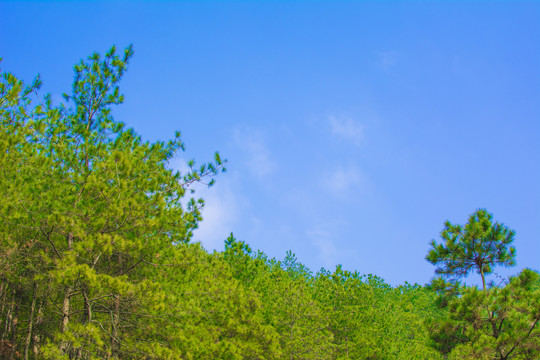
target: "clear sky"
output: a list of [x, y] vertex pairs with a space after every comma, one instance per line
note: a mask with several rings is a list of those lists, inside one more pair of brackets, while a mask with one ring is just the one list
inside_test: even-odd
[[424, 260], [431, 239], [438, 239], [445, 220], [461, 224], [478, 208], [487, 208], [496, 219], [516, 230], [517, 267], [499, 273], [514, 274], [525, 267], [540, 270], [540, 2], [439, 1], [321, 2], [261, 1], [243, 2], [20, 2], [0, 0], [0, 57], [4, 57], [1, 67], [28, 81], [40, 72], [45, 90], [58, 100], [61, 93], [70, 91], [74, 64], [95, 51], [104, 52], [114, 43], [121, 49], [133, 42], [135, 55], [121, 85], [127, 100], [112, 113], [133, 128], [146, 140], [167, 140], [180, 129], [188, 150], [170, 165], [182, 169], [191, 157], [203, 163], [217, 150], [229, 160], [227, 173], [219, 176], [213, 188], [199, 192], [207, 201], [203, 222], [194, 235], [208, 250], [221, 249], [229, 232], [272, 257], [283, 258], [289, 248], [313, 271], [341, 264], [347, 269], [376, 274], [395, 286], [406, 281], [423, 284], [431, 280], [435, 268]]

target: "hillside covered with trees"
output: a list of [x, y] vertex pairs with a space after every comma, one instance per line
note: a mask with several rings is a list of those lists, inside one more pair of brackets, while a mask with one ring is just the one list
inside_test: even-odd
[[[192, 161], [188, 173], [171, 170], [167, 164], [185, 147], [178, 132], [169, 142], [144, 142], [132, 129], [114, 120], [110, 109], [124, 100], [118, 86], [133, 53], [131, 46], [119, 55], [114, 47], [104, 55], [95, 54], [76, 65], [72, 91], [61, 105], [53, 104], [49, 95], [41, 95], [39, 77], [28, 86], [9, 72], [3, 72], [0, 82], [0, 311], [0, 359], [444, 359], [540, 359], [540, 275], [529, 269], [499, 283], [488, 284], [485, 277], [497, 266], [511, 266], [515, 264], [514, 232], [484, 210], [475, 211], [464, 226], [445, 222], [440, 243], [433, 241], [425, 259], [436, 266], [437, 277], [428, 286], [405, 284], [394, 288], [375, 275], [364, 275], [338, 268], [312, 273], [289, 251], [283, 260], [272, 259], [231, 235], [225, 242], [225, 251], [210, 253], [190, 240], [201, 218], [203, 200], [190, 197], [193, 183], [213, 184], [215, 176], [225, 170], [226, 162], [216, 153], [213, 160], [199, 165]], [[459, 280], [472, 272], [481, 274], [482, 288], [464, 286]]]

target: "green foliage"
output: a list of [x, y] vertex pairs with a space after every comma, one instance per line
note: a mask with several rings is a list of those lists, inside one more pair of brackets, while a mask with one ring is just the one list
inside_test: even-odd
[[[194, 160], [188, 161], [189, 171], [182, 173], [170, 169], [167, 164], [184, 146], [179, 132], [168, 142], [144, 142], [135, 132], [112, 118], [112, 107], [124, 102], [118, 86], [134, 53], [131, 45], [119, 55], [113, 46], [103, 57], [97, 53], [76, 65], [72, 93], [64, 96], [65, 103], [55, 106], [48, 95], [41, 97], [39, 77], [29, 87], [7, 71], [0, 79], [0, 193], [0, 357], [8, 359], [301, 359], [426, 359], [457, 358], [535, 359], [539, 357], [540, 280], [537, 273], [525, 271], [503, 288], [480, 292], [440, 278], [425, 287], [407, 284], [393, 288], [375, 275], [364, 276], [338, 267], [332, 272], [323, 269], [315, 275], [289, 250], [282, 261], [270, 258], [229, 235], [223, 252], [209, 253], [190, 239], [200, 220], [204, 200], [185, 197], [195, 183], [211, 184], [227, 162], [216, 152], [213, 161], [196, 166]], [[442, 235], [446, 244], [434, 244], [428, 258], [442, 275], [462, 277], [475, 268], [483, 275], [491, 272], [494, 265], [512, 265], [514, 257], [513, 232], [498, 223], [493, 224], [491, 215], [480, 209], [464, 227], [447, 223]]]
[[[202, 200], [191, 199], [185, 208], [181, 203], [188, 185], [213, 176], [224, 167], [218, 154], [215, 161], [185, 174], [168, 170], [167, 163], [183, 146], [178, 135], [169, 142], [148, 143], [111, 117], [109, 107], [124, 101], [117, 86], [133, 53], [130, 46], [120, 58], [113, 47], [103, 58], [95, 54], [75, 67], [73, 94], [65, 97], [67, 103], [55, 108], [47, 96], [40, 100], [38, 78], [31, 87], [26, 87], [10, 73], [3, 74], [0, 87], [1, 121], [0, 143], [1, 195], [5, 200], [0, 207], [2, 218], [0, 251], [2, 255], [1, 285], [2, 319], [5, 325], [1, 338], [18, 345], [25, 358], [174, 358], [182, 355], [168, 344], [169, 335], [156, 326], [141, 332], [145, 318], [152, 318], [155, 311], [165, 308], [163, 286], [153, 276], [153, 260], [163, 254], [174, 254], [175, 249], [188, 242], [201, 217]], [[30, 95], [37, 99], [39, 105], [32, 107]], [[21, 319], [25, 319], [26, 329], [20, 329]]]
[[540, 318], [540, 292], [538, 288], [539, 274], [527, 269], [511, 279], [506, 286], [500, 288], [496, 286], [486, 289], [485, 274], [492, 273], [492, 267], [496, 265], [512, 266], [515, 262], [515, 249], [511, 246], [515, 232], [501, 224], [492, 222], [492, 215], [483, 210], [479, 210], [470, 216], [468, 223], [464, 226], [454, 225], [447, 222], [441, 236], [447, 243], [438, 245], [432, 241], [432, 249], [426, 258], [430, 263], [442, 265], [437, 268], [436, 272], [445, 276], [457, 278], [465, 276], [474, 268], [482, 276], [483, 290], [479, 290], [475, 287], [465, 287], [457, 282], [448, 282], [441, 277], [434, 279], [429, 287], [439, 294], [438, 306], [447, 312], [444, 317], [427, 319], [426, 324], [431, 333], [432, 346], [450, 359], [496, 359], [500, 360], [517, 359], [537, 359], [540, 355], [540, 332], [538, 325]]
[[[287, 267], [283, 268], [280, 262], [270, 267], [266, 273], [256, 279], [255, 287], [260, 294], [264, 305], [264, 317], [266, 322], [276, 329], [279, 335], [280, 344], [283, 354], [283, 359], [329, 359], [332, 346], [332, 335], [328, 329], [328, 318], [319, 304], [313, 297], [310, 284], [302, 273], [294, 273], [292, 269]], [[287, 262], [291, 261], [290, 254]]]
[[443, 352], [450, 353], [449, 359], [537, 359], [540, 355], [540, 291], [538, 287], [540, 276], [531, 270], [525, 269], [518, 276], [511, 278], [509, 284], [502, 288], [493, 288], [486, 291], [481, 291], [475, 288], [468, 288], [463, 291], [463, 295], [452, 300], [448, 307], [448, 316], [438, 324], [433, 324], [434, 338], [441, 340], [440, 345], [446, 345]]
[[515, 232], [498, 222], [492, 223], [493, 215], [482, 209], [470, 215], [468, 222], [464, 226], [451, 224], [448, 220], [445, 224], [445, 227], [441, 233], [443, 244], [437, 244], [434, 240], [430, 243], [432, 248], [426, 257], [427, 261], [437, 266], [436, 273], [447, 277], [456, 278], [467, 276], [471, 271], [476, 270], [481, 276], [484, 289], [486, 288], [485, 275], [492, 273], [493, 267], [497, 265], [510, 266], [515, 265], [515, 248], [511, 245], [514, 239]]

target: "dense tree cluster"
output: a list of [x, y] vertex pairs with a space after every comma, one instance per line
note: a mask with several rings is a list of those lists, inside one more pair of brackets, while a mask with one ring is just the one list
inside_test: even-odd
[[475, 269], [484, 277], [497, 264], [512, 265], [515, 251], [510, 245], [515, 234], [499, 223], [492, 224], [492, 215], [483, 210], [473, 214], [465, 227], [447, 223], [442, 235], [445, 244], [433, 244], [427, 260], [440, 266], [437, 272], [451, 279], [436, 278], [429, 286], [409, 285], [392, 287], [376, 276], [359, 274], [337, 267], [333, 272], [324, 269], [313, 275], [290, 251], [282, 261], [271, 259], [231, 236], [225, 242], [225, 251], [209, 253], [190, 239], [201, 218], [202, 199], [189, 198], [192, 184], [199, 182], [211, 185], [225, 164], [217, 152], [213, 160], [196, 167], [193, 161], [185, 174], [169, 168], [168, 163], [183, 147], [179, 132], [170, 142], [143, 142], [135, 132], [111, 117], [111, 107], [124, 101], [118, 86], [133, 53], [131, 46], [119, 55], [114, 47], [103, 56], [95, 54], [76, 65], [72, 92], [61, 105], [54, 105], [49, 96], [41, 97], [39, 77], [29, 87], [7, 71], [0, 78], [0, 279], [0, 358], [11, 359], [443, 359], [538, 359], [540, 355], [540, 275], [527, 269], [506, 284], [482, 289], [462, 286], [456, 279]]
[[[454, 225], [447, 221], [441, 235], [443, 243], [431, 242], [432, 249], [425, 258], [437, 267], [436, 272], [443, 276], [433, 280], [430, 287], [440, 293], [439, 305], [446, 310], [445, 317], [436, 321], [432, 319], [426, 319], [434, 346], [449, 359], [473, 359], [498, 360], [521, 359], [533, 360], [540, 358], [540, 275], [528, 269], [509, 279], [506, 284], [491, 284], [490, 289], [486, 287], [485, 275], [491, 273], [495, 265], [510, 266], [515, 264], [515, 249], [512, 245], [515, 232], [502, 224], [493, 221], [493, 215], [481, 208], [471, 215], [466, 225]], [[481, 277], [483, 290], [463, 286], [456, 280], [475, 269]], [[444, 279], [449, 278], [453, 280], [449, 282]]]

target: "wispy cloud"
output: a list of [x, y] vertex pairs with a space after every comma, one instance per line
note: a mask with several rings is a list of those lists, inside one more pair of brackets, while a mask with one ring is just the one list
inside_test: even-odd
[[364, 137], [364, 130], [363, 125], [359, 123], [350, 118], [340, 119], [333, 116], [329, 116], [329, 121], [331, 132], [334, 136], [336, 136], [352, 141], [356, 145], [360, 145]]
[[246, 163], [251, 173], [260, 178], [267, 176], [275, 171], [276, 167], [276, 163], [272, 158], [271, 152], [267, 146], [263, 133], [259, 130], [244, 128], [237, 128], [234, 133], [234, 140], [236, 144], [244, 153], [246, 157]]
[[388, 71], [388, 70], [396, 65], [398, 60], [398, 53], [394, 51], [383, 51], [378, 54], [378, 66], [384, 70], [384, 71]]
[[[209, 188], [205, 184], [193, 183], [190, 188], [196, 190], [193, 195], [186, 191], [185, 204], [191, 196], [204, 199], [205, 205], [202, 211], [203, 220], [199, 223], [199, 227], [194, 232], [193, 241], [200, 242], [208, 250], [221, 249], [224, 241], [234, 229], [236, 223], [241, 218], [240, 213], [244, 200], [233, 188], [235, 182], [234, 178], [219, 177], [213, 187]], [[190, 170], [186, 161], [181, 158], [176, 158], [169, 164], [173, 169], [178, 170], [185, 174]]]
[[347, 167], [338, 167], [331, 171], [325, 172], [323, 175], [322, 184], [325, 189], [336, 198], [344, 199], [349, 198], [353, 192], [360, 190], [367, 185], [366, 175], [359, 169], [356, 166], [350, 165]]
[[198, 193], [205, 201], [205, 205], [202, 211], [203, 221], [199, 223], [199, 228], [194, 231], [194, 240], [201, 242], [206, 249], [210, 251], [221, 248], [224, 241], [234, 229], [234, 226], [239, 217], [239, 200], [233, 191], [222, 181], [218, 180], [215, 186], [205, 191], [205, 194]]
[[306, 235], [311, 239], [312, 245], [316, 247], [318, 251], [318, 255], [324, 267], [328, 270], [332, 270], [337, 264], [337, 260], [339, 257], [340, 253], [333, 239], [332, 234], [336, 233], [335, 229], [330, 229], [333, 227], [326, 224], [322, 225], [319, 225], [310, 230], [306, 231]]

